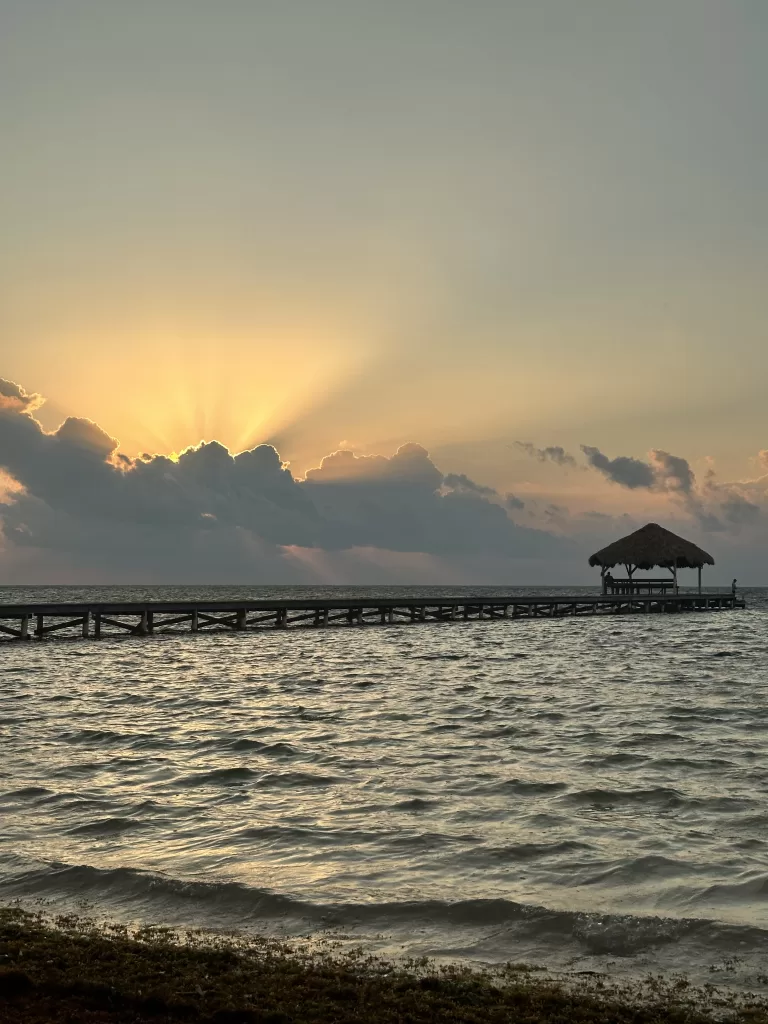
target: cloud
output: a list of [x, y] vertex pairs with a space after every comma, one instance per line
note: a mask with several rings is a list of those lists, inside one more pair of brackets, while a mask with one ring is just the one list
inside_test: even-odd
[[751, 525], [761, 516], [760, 506], [738, 494], [732, 493], [720, 505], [724, 517], [728, 522], [737, 526]]
[[295, 478], [274, 447], [264, 444], [234, 455], [216, 441], [202, 442], [173, 457], [149, 453], [132, 460], [119, 452], [117, 440], [88, 419], [69, 417], [57, 430], [47, 433], [31, 413], [39, 404], [20, 387], [6, 383], [2, 392], [7, 401], [0, 408], [0, 467], [15, 483], [0, 506], [0, 521], [8, 550], [44, 552], [49, 562], [66, 555], [74, 566], [91, 564], [115, 575], [144, 571], [170, 579], [240, 578], [248, 566], [259, 566], [258, 581], [306, 579], [312, 559], [296, 557], [295, 551], [377, 550], [429, 556], [522, 558], [543, 557], [562, 549], [562, 542], [545, 532], [518, 526], [509, 519], [496, 491], [460, 473], [444, 475], [419, 443], [404, 444], [392, 456], [357, 455], [346, 449], [329, 454], [302, 480]]
[[545, 533], [513, 524], [500, 504], [489, 499], [499, 497], [494, 489], [477, 483], [464, 474], [442, 474], [421, 445], [410, 443], [402, 446], [393, 456], [358, 456], [349, 451], [336, 452], [323, 459], [319, 468], [308, 471], [303, 487], [327, 525], [325, 544], [332, 547], [375, 546], [397, 551], [426, 552], [440, 554], [494, 551], [501, 555], [522, 557], [543, 552], [555, 540]]
[[736, 532], [757, 522], [761, 515], [761, 505], [745, 497], [742, 484], [718, 484], [711, 466], [707, 469], [702, 487], [697, 488], [696, 476], [687, 459], [660, 449], [651, 449], [649, 463], [623, 456], [611, 460], [596, 448], [581, 446], [590, 464], [614, 482], [630, 489], [644, 488], [669, 494], [706, 532], [725, 532], [729, 527]]
[[687, 460], [659, 449], [652, 449], [650, 454], [652, 459], [655, 478], [655, 485], [662, 489], [678, 491], [688, 495], [693, 491], [695, 483], [695, 476]]
[[[694, 471], [687, 460], [660, 449], [651, 449], [649, 463], [623, 456], [611, 460], [596, 448], [582, 446], [590, 464], [616, 483], [631, 489], [643, 488], [668, 494], [698, 525], [708, 532], [740, 532], [756, 525], [762, 517], [764, 508], [768, 503], [768, 477], [762, 477], [757, 480], [725, 483], [718, 482], [711, 464], [706, 471], [703, 482], [699, 487]], [[758, 461], [764, 462], [764, 452], [759, 452]]]
[[443, 475], [431, 461], [427, 450], [417, 443], [408, 443], [401, 446], [393, 456], [387, 457], [379, 455], [359, 456], [348, 450], [340, 450], [325, 457], [318, 468], [308, 470], [305, 481], [310, 485], [335, 484], [354, 487], [362, 484], [405, 485], [425, 488], [431, 492], [443, 483]]
[[741, 533], [759, 525], [768, 502], [768, 477], [763, 476], [753, 480], [719, 482], [711, 463], [705, 474], [704, 483], [700, 490], [689, 498], [688, 505], [691, 512], [708, 531]]
[[653, 467], [646, 463], [631, 457], [621, 456], [611, 459], [601, 452], [597, 447], [581, 445], [581, 449], [590, 465], [612, 481], [630, 489], [645, 488], [650, 488], [654, 486], [656, 479]]
[[[559, 493], [520, 498], [512, 491], [501, 493], [461, 472], [443, 473], [423, 446], [409, 442], [390, 455], [359, 455], [346, 448], [331, 453], [300, 480], [271, 444], [234, 454], [216, 441], [199, 442], [176, 455], [148, 454], [132, 459], [120, 452], [117, 440], [88, 418], [68, 417], [56, 430], [46, 431], [34, 415], [42, 400], [10, 381], [1, 381], [0, 390], [0, 560], [5, 578], [48, 580], [48, 572], [91, 581], [206, 582], [365, 582], [371, 575], [388, 582], [442, 580], [533, 582], [567, 572], [569, 580], [587, 579], [585, 558], [605, 541], [642, 525], [627, 513], [609, 516], [597, 509], [567, 508]], [[625, 456], [611, 458], [595, 447], [583, 446], [588, 464], [630, 493], [646, 489], [669, 499], [669, 526], [680, 531], [680, 517], [732, 545], [740, 535], [750, 551], [768, 550], [764, 511], [768, 508], [768, 474], [752, 480], [720, 482], [711, 464], [699, 482], [687, 460], [656, 447], [645, 461]], [[576, 461], [562, 447], [536, 448], [528, 443], [518, 446], [532, 457], [570, 468]], [[510, 516], [523, 510], [541, 530], [517, 525]]]
[[0, 378], [0, 411], [23, 412], [32, 412], [41, 406], [45, 400], [40, 395], [26, 392], [24, 388], [11, 381]]
[[562, 466], [576, 466], [576, 460], [573, 456], [566, 452], [564, 448], [560, 446], [551, 446], [543, 448], [538, 448], [529, 442], [516, 441], [515, 446], [522, 450], [531, 457], [536, 459], [541, 462], [550, 461]]
[[56, 431], [55, 435], [61, 443], [89, 452], [101, 460], [107, 460], [117, 448], [119, 442], [110, 436], [91, 420], [83, 418], [68, 417]]
[[[650, 453], [651, 462], [647, 462], [627, 456], [608, 457], [596, 446], [580, 445], [589, 465], [611, 481], [631, 490], [649, 489], [679, 492], [684, 495], [692, 493], [695, 485], [695, 476], [687, 460], [660, 449], [653, 449]], [[562, 466], [576, 466], [576, 460], [560, 446], [538, 448], [529, 442], [515, 442], [516, 446], [538, 461], [550, 461]]]
[[464, 474], [458, 474], [452, 473], [446, 475], [443, 479], [443, 486], [449, 489], [470, 494], [474, 494], [485, 497], [494, 497], [498, 495], [494, 488], [476, 483]]

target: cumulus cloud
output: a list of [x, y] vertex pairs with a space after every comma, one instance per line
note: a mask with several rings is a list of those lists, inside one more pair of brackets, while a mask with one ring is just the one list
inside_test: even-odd
[[[7, 578], [9, 566], [69, 566], [71, 575], [124, 580], [290, 582], [359, 579], [368, 571], [392, 582], [422, 570], [434, 579], [447, 579], [452, 565], [463, 580], [502, 579], [504, 566], [537, 565], [522, 578], [511, 574], [510, 582], [548, 578], [546, 566], [578, 566], [606, 537], [630, 531], [640, 525], [627, 517], [567, 509], [558, 493], [521, 498], [513, 492], [501, 493], [461, 472], [443, 473], [423, 446], [409, 442], [390, 455], [360, 455], [346, 448], [329, 454], [302, 479], [295, 477], [274, 447], [265, 443], [235, 455], [216, 441], [201, 442], [173, 456], [146, 454], [132, 460], [120, 452], [117, 440], [88, 418], [68, 417], [56, 430], [46, 431], [34, 415], [43, 399], [4, 379], [0, 383], [0, 555]], [[594, 446], [582, 447], [588, 465], [629, 492], [647, 490], [668, 498], [672, 529], [682, 513], [704, 531], [717, 531], [725, 542], [741, 534], [751, 546], [764, 540], [768, 490], [768, 473], [753, 480], [720, 482], [711, 465], [698, 481], [687, 460], [657, 447], [645, 461], [627, 456], [610, 457]], [[568, 468], [577, 464], [563, 447], [537, 448], [528, 442], [517, 445], [532, 458]], [[540, 522], [542, 530], [518, 526], [509, 516], [524, 509], [530, 523]], [[483, 567], [474, 578], [471, 566]]]
[[15, 412], [31, 412], [43, 405], [44, 399], [39, 394], [27, 393], [24, 388], [13, 382], [0, 377], [0, 410]]
[[55, 436], [64, 444], [89, 452], [99, 459], [107, 460], [118, 447], [118, 441], [110, 436], [91, 420], [84, 418], [69, 417], [61, 425], [56, 432]]
[[312, 486], [332, 483], [354, 487], [363, 484], [405, 485], [425, 488], [431, 492], [443, 483], [443, 475], [431, 461], [426, 449], [415, 443], [408, 443], [401, 446], [392, 457], [378, 455], [360, 456], [349, 450], [340, 450], [325, 457], [318, 468], [309, 470], [306, 475], [306, 483]]
[[319, 468], [308, 471], [303, 487], [327, 525], [325, 544], [332, 546], [377, 546], [393, 550], [436, 553], [497, 551], [500, 555], [521, 556], [542, 552], [552, 540], [546, 533], [513, 525], [500, 503], [489, 499], [499, 498], [494, 489], [477, 483], [464, 474], [442, 474], [421, 445], [410, 443], [402, 446], [393, 456], [359, 456], [349, 451], [336, 452], [322, 460]]
[[130, 459], [119, 453], [117, 441], [89, 419], [67, 418], [56, 431], [46, 432], [32, 414], [39, 402], [17, 385], [5, 383], [0, 408], [0, 468], [15, 482], [0, 507], [0, 521], [6, 541], [12, 548], [70, 554], [77, 565], [85, 558], [97, 559], [117, 572], [143, 564], [164, 567], [167, 578], [187, 577], [196, 564], [204, 574], [230, 572], [249, 564], [266, 565], [272, 579], [295, 579], [298, 550], [340, 551], [358, 549], [457, 556], [481, 554], [512, 558], [540, 556], [557, 549], [558, 541], [542, 531], [516, 526], [509, 518], [496, 491], [462, 474], [443, 474], [420, 444], [404, 444], [392, 456], [359, 456], [345, 449], [328, 455], [301, 480], [294, 477], [273, 446], [263, 445], [234, 455], [216, 441], [199, 443], [173, 458], [157, 453]]

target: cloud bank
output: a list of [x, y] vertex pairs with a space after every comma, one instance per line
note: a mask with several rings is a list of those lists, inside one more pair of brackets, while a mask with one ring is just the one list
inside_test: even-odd
[[46, 432], [32, 414], [43, 400], [10, 381], [0, 380], [0, 467], [15, 485], [0, 507], [6, 557], [24, 550], [40, 553], [54, 564], [99, 566], [107, 576], [144, 567], [156, 578], [175, 579], [238, 578], [256, 565], [273, 581], [312, 578], [311, 566], [320, 555], [356, 550], [404, 556], [525, 559], [550, 557], [563, 547], [561, 541], [538, 529], [516, 525], [507, 515], [504, 496], [462, 474], [443, 474], [420, 444], [404, 444], [392, 456], [361, 456], [345, 449], [328, 454], [303, 480], [295, 478], [274, 447], [264, 444], [234, 455], [216, 441], [203, 442], [172, 458], [158, 453], [131, 459], [118, 451], [118, 441], [89, 419], [69, 417], [54, 432]]
[[[643, 524], [631, 510], [615, 516], [596, 509], [573, 511], [557, 492], [532, 492], [529, 484], [511, 480], [515, 490], [500, 491], [461, 472], [443, 472], [423, 446], [409, 442], [390, 455], [360, 455], [346, 448], [329, 454], [302, 479], [295, 475], [273, 446], [265, 444], [234, 454], [216, 441], [200, 442], [177, 455], [147, 454], [132, 459], [120, 451], [117, 439], [88, 418], [69, 417], [55, 430], [48, 432], [34, 416], [44, 399], [9, 380], [0, 379], [0, 581], [246, 582], [251, 583], [384, 582], [513, 583], [590, 581], [585, 559], [593, 550]], [[595, 472], [630, 496], [635, 509], [644, 492], [654, 504], [653, 516], [705, 545], [716, 534], [737, 573], [768, 563], [768, 472], [745, 481], [721, 481], [710, 463], [699, 479], [685, 457], [652, 448], [646, 459], [606, 453], [594, 446], [582, 445], [583, 462], [558, 444], [540, 448], [527, 441], [515, 446], [551, 470]], [[768, 449], [756, 457], [761, 470], [768, 470]], [[658, 515], [659, 502], [666, 503], [667, 515]]]

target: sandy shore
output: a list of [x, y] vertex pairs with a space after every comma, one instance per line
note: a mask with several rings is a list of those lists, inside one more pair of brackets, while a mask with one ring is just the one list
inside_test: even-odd
[[710, 988], [694, 989], [683, 980], [671, 981], [651, 978], [641, 984], [614, 983], [606, 976], [556, 980], [523, 964], [490, 972], [434, 966], [425, 960], [399, 964], [329, 947], [320, 951], [252, 936], [194, 932], [183, 934], [156, 928], [132, 930], [72, 916], [51, 919], [14, 907], [0, 908], [0, 1023], [37, 1024], [44, 1022], [129, 1022], [198, 1021], [237, 1024], [300, 1024], [304, 1022], [398, 1024], [409, 1022], [586, 1022], [708, 1024], [715, 1021], [768, 1022], [767, 1003]]

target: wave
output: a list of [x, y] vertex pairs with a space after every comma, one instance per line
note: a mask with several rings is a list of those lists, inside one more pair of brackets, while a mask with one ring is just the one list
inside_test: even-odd
[[305, 842], [310, 839], [314, 845], [333, 846], [356, 846], [360, 844], [378, 842], [389, 837], [386, 833], [359, 829], [339, 829], [282, 825], [270, 825], [266, 826], [244, 828], [234, 837], [240, 841], [257, 841], [269, 844], [293, 846], [298, 842]]
[[515, 843], [504, 846], [483, 846], [476, 849], [467, 851], [461, 854], [461, 860], [472, 860], [484, 864], [499, 862], [526, 862], [565, 854], [586, 852], [594, 849], [589, 844], [572, 840], [564, 840], [559, 842], [543, 843]]
[[624, 739], [616, 741], [616, 745], [622, 747], [653, 744], [676, 743], [686, 740], [682, 734], [675, 732], [636, 732]]
[[723, 768], [730, 769], [735, 767], [734, 762], [732, 761], [720, 758], [695, 758], [674, 757], [670, 758], [664, 758], [653, 761], [653, 767], [658, 768], [686, 768], [699, 769], [703, 770], [713, 768]]
[[98, 746], [118, 743], [122, 743], [127, 739], [135, 738], [119, 732], [108, 730], [100, 730], [84, 728], [79, 730], [64, 732], [58, 738], [63, 741], [69, 743]]
[[176, 780], [175, 785], [187, 787], [214, 785], [224, 785], [247, 781], [253, 778], [258, 778], [259, 772], [250, 768], [241, 766], [227, 768], [215, 769], [191, 774]]
[[580, 885], [618, 884], [623, 885], [655, 884], [659, 879], [674, 878], [685, 878], [696, 872], [704, 872], [710, 870], [687, 860], [677, 859], [656, 854], [651, 854], [635, 858], [620, 864], [614, 864], [601, 870], [593, 870], [597, 865], [592, 865], [589, 873], [580, 875], [574, 880]]
[[392, 810], [411, 812], [418, 812], [428, 810], [439, 805], [440, 801], [436, 800], [426, 800], [419, 797], [402, 801], [392, 805]]
[[740, 882], [714, 884], [695, 896], [695, 901], [700, 903], [709, 904], [714, 902], [731, 904], [735, 902], [742, 902], [751, 903], [768, 900], [768, 874], [764, 873]]
[[303, 753], [290, 743], [284, 742], [267, 743], [251, 738], [240, 738], [224, 745], [233, 751], [254, 751], [268, 757], [298, 757]]
[[642, 789], [605, 789], [599, 788], [577, 791], [564, 795], [561, 799], [568, 804], [607, 809], [622, 805], [646, 805], [657, 810], [690, 809], [694, 810], [732, 814], [747, 811], [755, 806], [756, 800], [744, 797], [716, 796], [703, 797], [689, 796], [671, 787], [653, 787]]
[[648, 755], [624, 752], [615, 752], [610, 754], [587, 757], [581, 760], [581, 765], [585, 767], [624, 767], [645, 765], [649, 759]]
[[44, 787], [31, 786], [9, 791], [0, 795], [0, 800], [24, 800], [50, 794], [52, 791]]
[[148, 827], [148, 823], [128, 817], [111, 817], [97, 820], [69, 829], [69, 835], [114, 835], [135, 829]]
[[[585, 912], [552, 908], [500, 898], [455, 900], [432, 899], [357, 903], [349, 902], [314, 903], [294, 896], [232, 882], [184, 880], [129, 868], [104, 869], [85, 865], [54, 863], [19, 871], [0, 880], [0, 895], [31, 898], [61, 896], [77, 900], [99, 901], [104, 912], [111, 906], [132, 913], [151, 912], [155, 919], [189, 924], [226, 921], [229, 927], [268, 930], [273, 926], [297, 935], [336, 929], [380, 932], [386, 930], [412, 933], [426, 929], [435, 936], [441, 929], [453, 936], [481, 933], [504, 937], [509, 947], [517, 942], [536, 943], [539, 950], [545, 945], [578, 949], [580, 955], [632, 956], [681, 943], [693, 944], [702, 956], [729, 956], [734, 949], [768, 955], [768, 930], [693, 917], [677, 918]], [[752, 881], [752, 891], [768, 892], [768, 877]]]
[[666, 787], [655, 787], [646, 789], [624, 790], [595, 788], [586, 790], [580, 790], [566, 795], [561, 798], [564, 802], [583, 806], [608, 808], [620, 804], [642, 804], [669, 809], [679, 808], [689, 802], [687, 798], [677, 790]]
[[524, 780], [516, 778], [495, 783], [485, 784], [471, 788], [467, 792], [472, 795], [492, 795], [497, 794], [504, 795], [531, 796], [552, 794], [561, 792], [567, 789], [567, 784], [562, 782], [552, 782], [532, 780]]
[[186, 776], [176, 781], [176, 786], [192, 787], [214, 785], [230, 785], [254, 780], [254, 785], [263, 788], [289, 788], [309, 786], [327, 786], [337, 782], [336, 777], [304, 772], [264, 772], [244, 766], [211, 770]]

